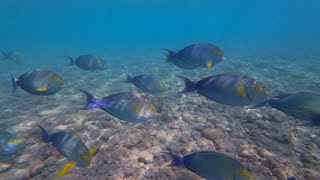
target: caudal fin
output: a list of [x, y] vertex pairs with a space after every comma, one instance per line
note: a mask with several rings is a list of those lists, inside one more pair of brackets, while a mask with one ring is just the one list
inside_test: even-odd
[[70, 66], [75, 64], [75, 60], [71, 57], [67, 57], [70, 61], [70, 65], [69, 63]]
[[197, 84], [198, 83], [194, 82], [187, 78], [179, 75], [176, 76], [180, 78], [184, 81], [185, 85], [185, 87], [183, 91], [180, 92], [182, 93], [186, 93], [190, 92], [195, 91], [198, 89]]
[[45, 129], [41, 126], [37, 124], [36, 124], [41, 130], [41, 136], [43, 141], [46, 142], [50, 142], [50, 135], [46, 129]]
[[94, 96], [83, 90], [79, 90], [82, 92], [86, 95], [87, 100], [87, 104], [83, 107], [78, 110], [85, 110], [97, 108], [101, 107], [103, 105], [101, 101], [101, 100], [95, 98]]
[[127, 77], [126, 81], [127, 79], [127, 81], [125, 82], [130, 83], [132, 82], [132, 78], [129, 74], [125, 73]]
[[16, 79], [12, 73], [10, 73], [12, 82], [12, 93], [14, 93], [15, 92], [17, 88], [17, 84], [18, 80]]
[[183, 157], [181, 157], [172, 153], [173, 152], [162, 152], [169, 155], [170, 155], [171, 159], [171, 164], [168, 166], [176, 167], [185, 165], [183, 163]]
[[166, 57], [166, 62], [170, 62], [171, 61], [175, 58], [176, 58], [176, 54], [177, 56], [176, 52], [173, 51], [169, 49], [164, 49], [163, 50], [167, 52], [165, 53], [164, 53]]

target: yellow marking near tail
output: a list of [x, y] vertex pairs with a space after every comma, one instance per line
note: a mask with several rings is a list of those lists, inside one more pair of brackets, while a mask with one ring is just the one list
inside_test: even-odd
[[13, 139], [9, 141], [9, 143], [14, 144], [20, 143], [24, 140], [20, 139]]
[[210, 68], [211, 68], [213, 64], [212, 59], [209, 59], [207, 62], [207, 67]]
[[51, 88], [47, 87], [40, 87], [42, 88], [37, 88], [36, 91], [43, 92], [41, 91], [46, 91]]
[[240, 84], [237, 88], [237, 92], [239, 97], [243, 98], [247, 96], [246, 95], [245, 89], [243, 85], [244, 84]]
[[57, 174], [56, 176], [61, 177], [62, 176], [75, 167], [76, 163], [77, 162], [72, 161], [72, 162], [67, 163]]
[[90, 156], [94, 155], [96, 153], [97, 149], [98, 148], [93, 148], [89, 150], [89, 152]]

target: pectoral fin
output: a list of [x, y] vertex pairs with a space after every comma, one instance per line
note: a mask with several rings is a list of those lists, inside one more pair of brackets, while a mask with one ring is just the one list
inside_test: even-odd
[[59, 177], [61, 177], [62, 176], [75, 167], [76, 163], [76, 162], [73, 161], [68, 163], [57, 173], [58, 178]]
[[94, 155], [97, 151], [97, 149], [95, 148], [93, 148], [89, 150], [89, 152], [90, 156]]
[[46, 91], [50, 88], [46, 87], [39, 87], [41, 88], [37, 88], [36, 91], [43, 92], [41, 91]]

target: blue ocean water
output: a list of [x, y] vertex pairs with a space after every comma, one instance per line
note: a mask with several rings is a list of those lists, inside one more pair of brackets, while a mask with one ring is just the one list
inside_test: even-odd
[[[92, 167], [84, 170], [76, 169], [69, 172], [65, 178], [95, 179], [199, 179], [197, 175], [181, 169], [172, 169], [164, 165], [168, 160], [159, 153], [167, 149], [182, 155], [201, 150], [215, 150], [236, 158], [252, 171], [256, 179], [284, 179], [291, 176], [301, 179], [320, 179], [320, 147], [319, 128], [306, 126], [296, 126], [300, 121], [270, 108], [245, 113], [242, 108], [219, 104], [198, 94], [182, 95], [177, 93], [183, 89], [183, 83], [174, 75], [183, 75], [196, 80], [219, 73], [245, 74], [261, 82], [270, 96], [303, 91], [319, 92], [320, 88], [320, 44], [320, 1], [316, 0], [303, 1], [245, 0], [234, 1], [202, 0], [152, 0], [94, 1], [76, 0], [66, 1], [58, 0], [53, 2], [36, 0], [25, 1], [3, 0], [0, 4], [0, 49], [7, 51], [14, 50], [21, 53], [21, 64], [16, 64], [9, 60], [0, 61], [0, 129], [16, 133], [27, 139], [27, 147], [17, 159], [26, 161], [29, 165], [17, 165], [0, 174], [0, 179], [10, 179], [13, 175], [19, 179], [32, 178], [36, 179], [51, 178], [67, 161], [39, 139], [39, 130], [34, 124], [46, 125], [50, 131], [64, 130], [77, 134], [88, 146], [97, 146], [101, 149], [92, 162]], [[77, 89], [85, 89], [99, 98], [120, 92], [138, 91], [135, 87], [124, 82], [126, 77], [124, 73], [135, 75], [150, 73], [158, 75], [169, 88], [169, 92], [161, 95], [150, 95], [161, 111], [156, 121], [138, 124], [123, 122], [100, 110], [94, 111], [77, 111], [84, 104], [85, 99]], [[200, 42], [210, 42], [220, 47], [224, 52], [226, 60], [211, 69], [184, 70], [165, 62], [162, 48], [167, 48], [177, 51], [191, 44]], [[65, 82], [66, 88], [52, 96], [45, 98], [29, 94], [21, 89], [13, 96], [11, 90], [10, 72], [18, 77], [27, 71], [36, 68], [50, 69], [60, 75]], [[76, 57], [88, 53], [104, 59], [108, 68], [103, 71], [86, 71], [74, 66], [68, 66], [67, 56]]]

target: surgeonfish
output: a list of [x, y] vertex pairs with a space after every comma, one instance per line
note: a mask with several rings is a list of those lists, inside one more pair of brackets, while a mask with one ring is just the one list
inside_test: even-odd
[[290, 116], [294, 117], [298, 119], [304, 120], [310, 122], [306, 124], [320, 126], [320, 94], [318, 93], [296, 93], [294, 94], [287, 94], [283, 95], [273, 98], [267, 99], [267, 100], [249, 108], [259, 108], [265, 106], [269, 106], [278, 110]]
[[51, 71], [47, 70], [40, 69], [36, 69], [27, 72], [22, 75], [17, 79], [11, 74], [11, 76], [13, 87], [13, 91], [14, 93], [18, 86], [19, 87], [29, 93], [35, 95], [52, 95], [60, 91], [64, 86], [64, 81], [55, 73]]
[[224, 54], [222, 50], [218, 47], [212, 44], [208, 43], [197, 43], [189, 46], [181, 50], [177, 53], [169, 49], [165, 49], [163, 50], [167, 51], [166, 57], [167, 55], [167, 60], [168, 62], [172, 62], [177, 66], [183, 69], [189, 70], [194, 69], [198, 67], [207, 68], [211, 68], [224, 60], [225, 60]]
[[253, 176], [240, 162], [235, 159], [220, 153], [212, 151], [203, 151], [199, 152], [196, 152], [182, 157], [169, 153], [171, 157], [172, 161], [170, 166], [175, 167], [181, 166], [187, 169], [208, 180], [223, 180], [227, 179], [238, 180], [253, 180]]
[[185, 82], [185, 89], [181, 92], [184, 93], [195, 91], [215, 101], [225, 104], [237, 106], [241, 106], [254, 105], [262, 102], [268, 99], [266, 92], [259, 83], [252, 79], [246, 76], [241, 75], [225, 74], [218, 74], [220, 75], [211, 76], [203, 79], [197, 82], [194, 82], [189, 79], [182, 76], [177, 76]]
[[0, 49], [1, 52], [3, 57], [2, 56], [2, 60], [6, 60], [6, 59], [10, 60], [14, 63], [16, 64], [20, 64], [21, 62], [22, 56], [21, 58], [21, 53], [17, 51], [14, 51], [14, 50], [6, 52]]
[[14, 134], [8, 132], [2, 131], [0, 133], [0, 156], [9, 156], [15, 154], [19, 152], [25, 148], [25, 141], [21, 138]]
[[127, 76], [127, 82], [134, 84], [137, 87], [141, 90], [147, 93], [154, 94], [161, 93], [165, 91], [166, 89], [165, 84], [157, 77], [158, 76], [145, 74], [134, 77], [129, 76], [131, 75], [126, 74]]
[[131, 122], [140, 122], [145, 121], [156, 116], [157, 114], [157, 109], [149, 100], [146, 96], [140, 94], [134, 93], [121, 93], [108, 96], [101, 99], [97, 99], [87, 92], [81, 90], [86, 96], [87, 100], [87, 104], [79, 110], [86, 110], [90, 109], [99, 108], [120, 119]]
[[78, 57], [74, 60], [72, 57], [68, 57], [70, 60], [70, 65], [76, 65], [80, 68], [86, 70], [100, 70], [105, 69], [105, 62], [101, 59], [100, 59], [93, 55], [89, 54], [85, 54]]
[[42, 139], [45, 142], [51, 143], [60, 153], [62, 155], [68, 159], [69, 163], [66, 164], [57, 174], [57, 176], [62, 176], [75, 167], [83, 168], [90, 167], [91, 163], [92, 156], [96, 153], [97, 149], [93, 148], [89, 150], [83, 142], [77, 137], [73, 135], [66, 132], [59, 132], [51, 134], [42, 127], [40, 125], [36, 125], [41, 129], [41, 133]]

